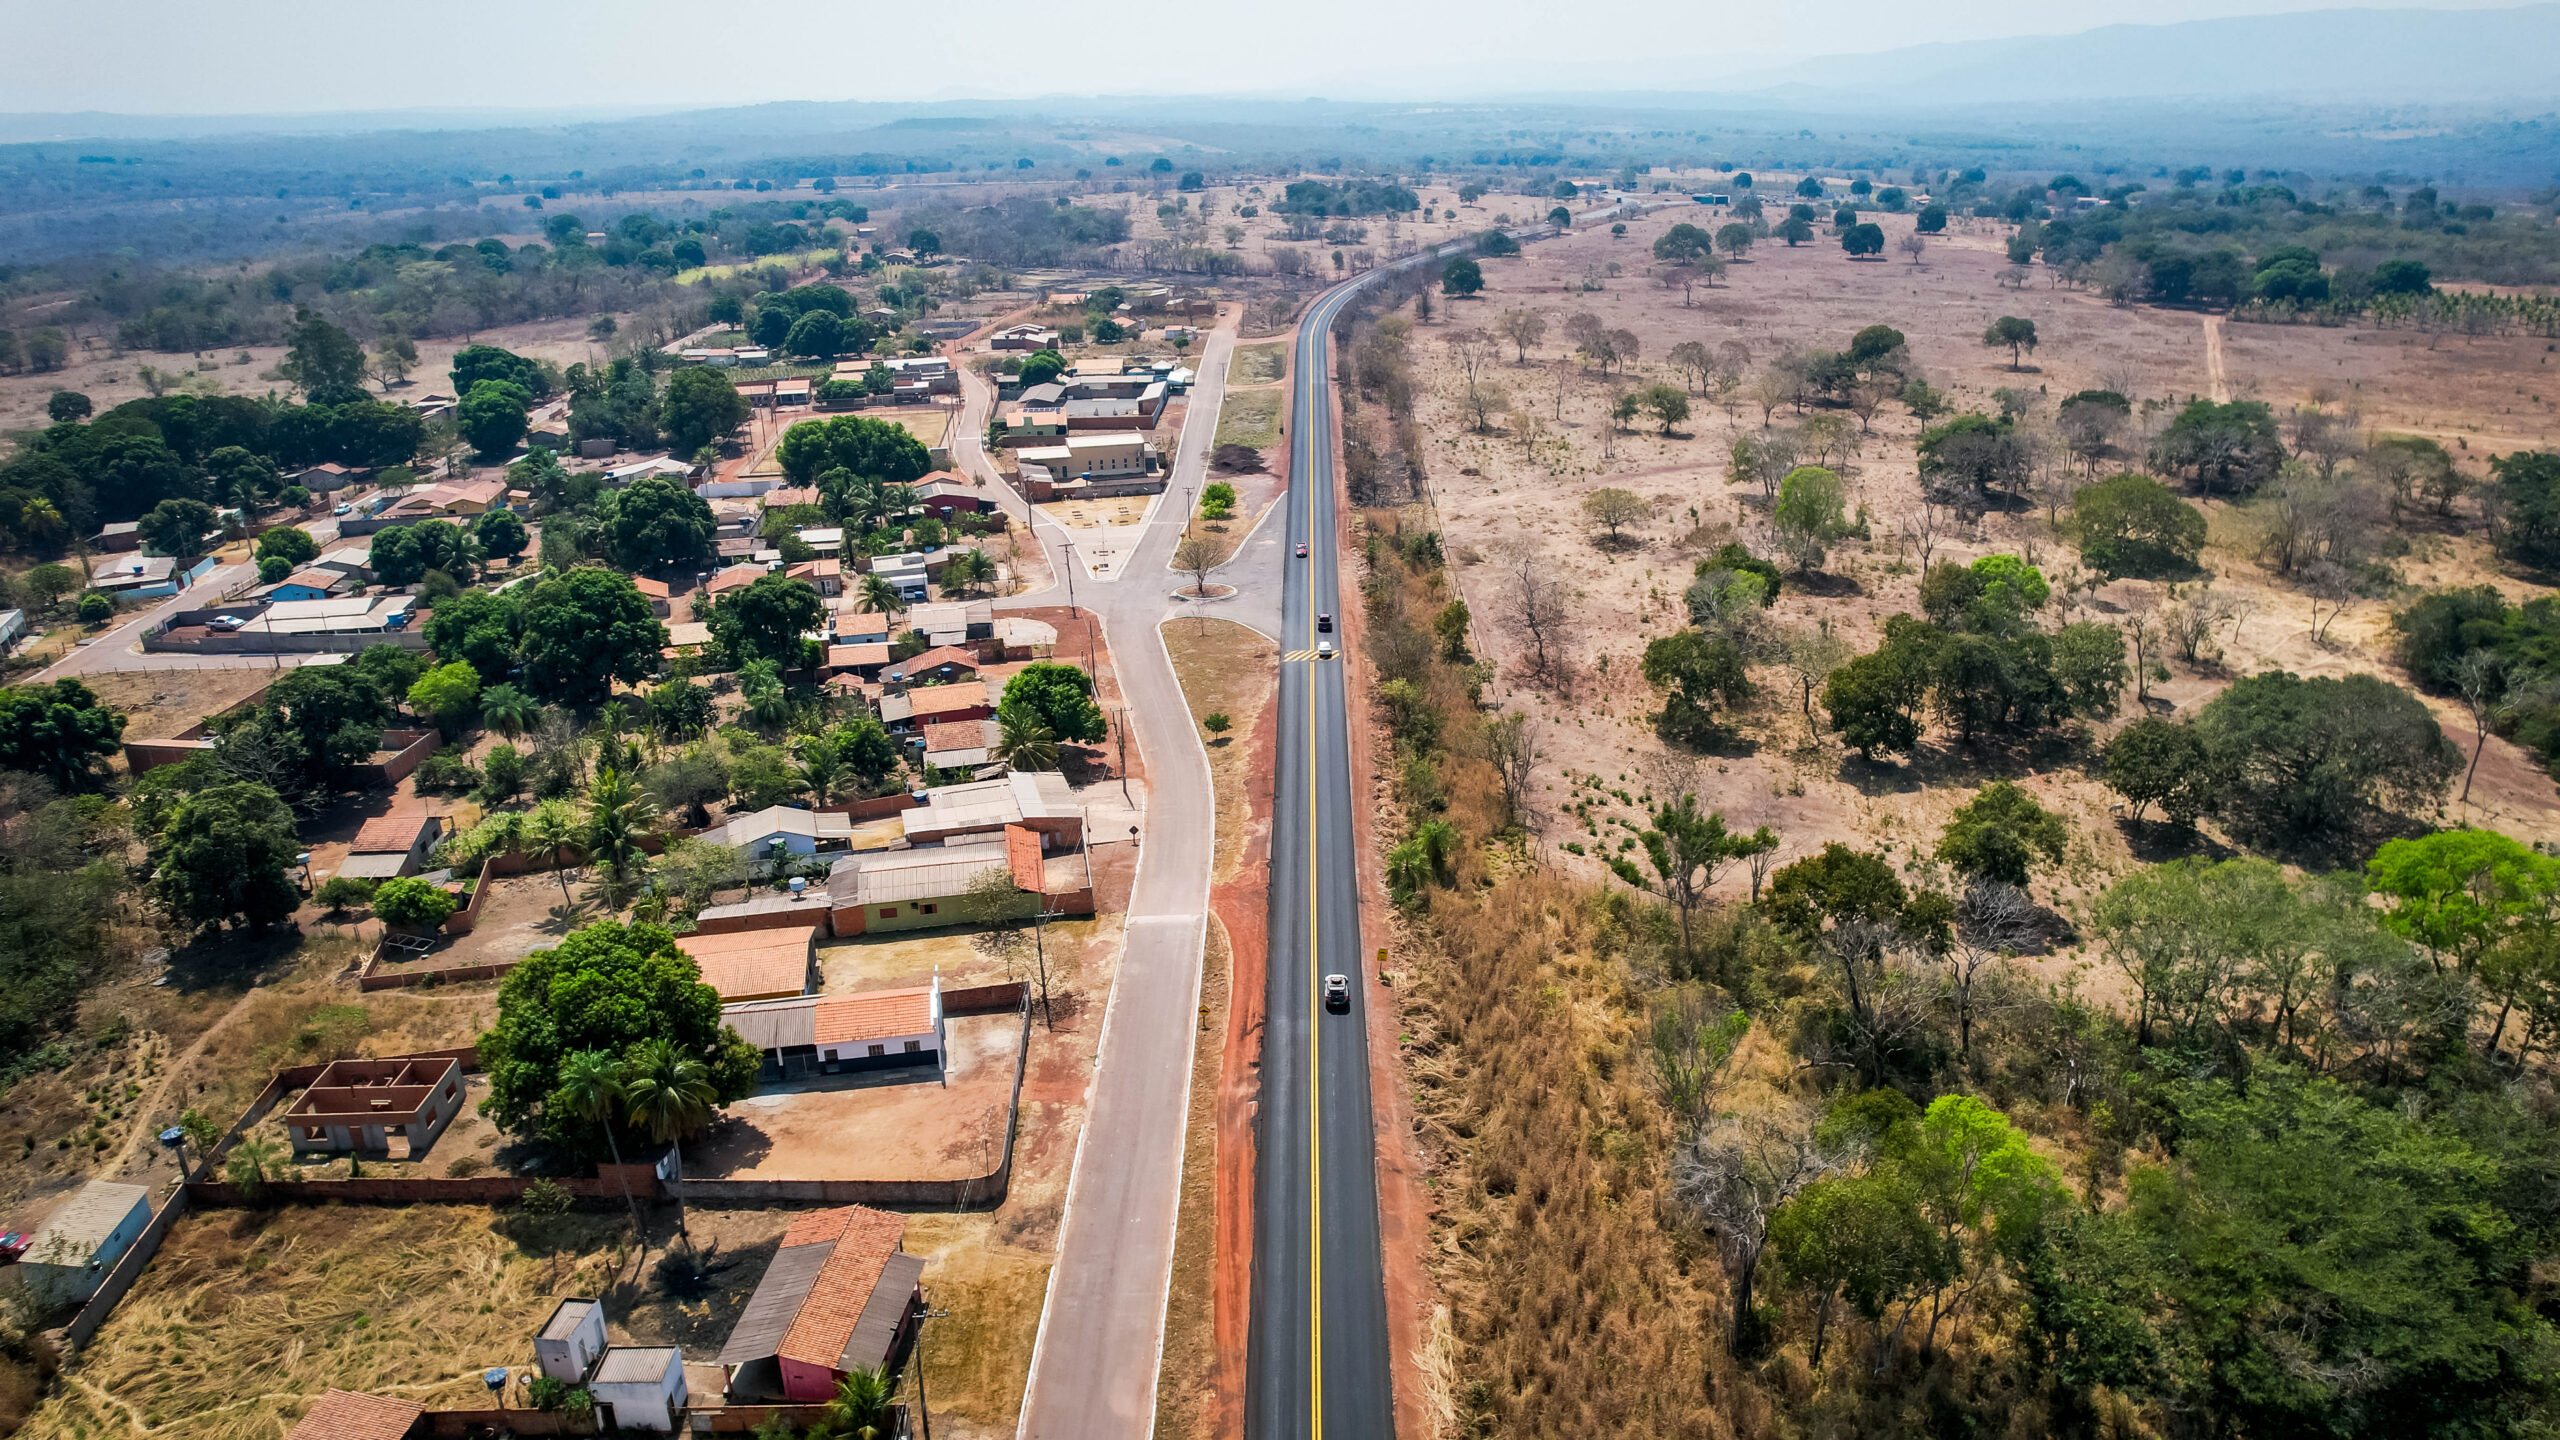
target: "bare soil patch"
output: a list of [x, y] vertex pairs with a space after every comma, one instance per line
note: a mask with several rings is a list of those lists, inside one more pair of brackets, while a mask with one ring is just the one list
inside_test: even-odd
[[1021, 1021], [1007, 1014], [954, 1017], [945, 1022], [950, 1060], [939, 1078], [931, 1068], [875, 1072], [854, 1084], [839, 1076], [820, 1084], [774, 1086], [724, 1109], [708, 1134], [690, 1147], [686, 1173], [704, 1179], [845, 1180], [955, 1179], [989, 1173], [1002, 1157]]

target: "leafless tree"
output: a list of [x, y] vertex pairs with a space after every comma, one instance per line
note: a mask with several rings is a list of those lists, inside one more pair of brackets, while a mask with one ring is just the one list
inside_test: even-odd
[[[2324, 558], [2313, 562], [2302, 572], [2304, 589], [2312, 601], [2313, 638], [2316, 644], [2326, 645], [2326, 632], [2342, 614], [2345, 606], [2360, 595], [2361, 582], [2358, 576], [2346, 566], [2334, 560]], [[2331, 607], [2326, 622], [2320, 619], [2320, 605], [2325, 602]]]
[[2172, 585], [2169, 591], [2169, 603], [2159, 610], [2163, 635], [2182, 660], [2192, 666], [2201, 666], [2219, 659], [2219, 653], [2207, 650], [2213, 631], [2233, 613], [2230, 601], [2212, 590], [2210, 580], [2183, 589]]
[[2134, 675], [2138, 703], [2148, 703], [2148, 683], [2157, 678], [2166, 679], [2165, 668], [2158, 656], [2164, 639], [2162, 619], [2154, 610], [2154, 602], [2147, 597], [2126, 609], [2120, 626], [2132, 646], [2135, 658]]
[[1515, 308], [1502, 313], [1495, 321], [1493, 332], [1516, 347], [1516, 363], [1525, 364], [1527, 349], [1541, 342], [1548, 324], [1543, 313], [1530, 308]]
[[1584, 499], [1583, 508], [1587, 518], [1606, 533], [1601, 543], [1604, 548], [1615, 549], [1624, 543], [1623, 530], [1652, 516], [1654, 506], [1651, 500], [1626, 489], [1608, 487], [1593, 492]]
[[1834, 1166], [1815, 1138], [1812, 1114], [1798, 1107], [1771, 1114], [1725, 1119], [1703, 1134], [1674, 1160], [1674, 1195], [1715, 1232], [1723, 1251], [1731, 1283], [1732, 1313], [1727, 1346], [1739, 1354], [1751, 1344], [1754, 1282], [1773, 1213]]
[[1968, 887], [1959, 905], [1953, 941], [1940, 956], [1947, 975], [1948, 996], [1956, 1017], [1960, 1054], [1969, 1057], [1971, 1032], [1984, 998], [1985, 981], [1996, 976], [2013, 957], [2039, 944], [2043, 928], [2041, 915], [2024, 890], [1999, 881], [1976, 881]]
[[1810, 628], [1795, 628], [1779, 632], [1777, 645], [1780, 661], [1799, 687], [1802, 712], [1810, 725], [1819, 728], [1811, 703], [1833, 672], [1852, 658], [1853, 652], [1845, 640], [1833, 631], [1827, 619]]
[[1688, 379], [1689, 389], [1702, 389], [1709, 374], [1714, 368], [1714, 357], [1703, 342], [1691, 340], [1677, 343], [1671, 348], [1666, 357], [1669, 364]]
[[1956, 525], [1956, 516], [1951, 509], [1930, 499], [1925, 492], [1920, 508], [1906, 530], [1919, 545], [1919, 561], [1921, 572], [1925, 575], [1932, 560], [1935, 546], [1947, 537]]
[[1577, 349], [1589, 346], [1596, 338], [1606, 334], [1606, 327], [1597, 315], [1585, 311], [1574, 313], [1566, 318], [1562, 327], [1564, 338]]
[[1789, 404], [1796, 389], [1786, 377], [1774, 371], [1764, 370], [1754, 376], [1749, 389], [1750, 398], [1761, 409], [1763, 429], [1769, 426], [1773, 412], [1781, 406]]
[[1897, 396], [1902, 388], [1900, 378], [1887, 372], [1880, 371], [1859, 378], [1850, 385], [1845, 396], [1849, 409], [1860, 418], [1861, 433], [1870, 433], [1873, 418], [1884, 402]]
[[2485, 751], [2486, 722], [2505, 687], [2503, 667], [2490, 650], [2475, 649], [2465, 653], [2455, 666], [2454, 678], [2457, 690], [2470, 712], [2475, 724], [2475, 751], [2467, 768], [2460, 800], [2466, 805], [2479, 763]]
[[1220, 547], [1206, 536], [1191, 536], [1180, 541], [1172, 557], [1174, 567], [1192, 575], [1194, 579], [1193, 596], [1206, 596], [1208, 589], [1208, 575], [1224, 558]]
[[2297, 457], [2312, 465], [2324, 481], [2330, 478], [2341, 464], [2367, 449], [2360, 411], [2351, 406], [2337, 413], [2315, 406], [2298, 407], [2285, 416], [2285, 438]]
[[1908, 257], [1914, 266], [1919, 264], [1928, 247], [1924, 237], [1915, 231], [1904, 235], [1898, 242], [1897, 248]]
[[1526, 546], [1512, 550], [1508, 563], [1510, 586], [1508, 619], [1513, 629], [1530, 648], [1533, 674], [1553, 684], [1562, 680], [1571, 624], [1568, 586], [1554, 576], [1547, 561]]
[[1509, 712], [1488, 719], [1483, 727], [1488, 756], [1494, 764], [1501, 788], [1507, 825], [1532, 828], [1532, 802], [1538, 726], [1533, 718], [1524, 712]]

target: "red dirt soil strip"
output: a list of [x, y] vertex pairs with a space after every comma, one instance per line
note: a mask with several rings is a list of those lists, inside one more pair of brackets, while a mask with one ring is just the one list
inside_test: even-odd
[[[1428, 1440], [1437, 1427], [1425, 1407], [1420, 1361], [1431, 1294], [1422, 1259], [1429, 1235], [1430, 1207], [1421, 1187], [1421, 1164], [1397, 1037], [1401, 1027], [1398, 1001], [1370, 952], [1383, 949], [1387, 926], [1364, 927], [1364, 952], [1359, 963], [1365, 987], [1380, 1242], [1396, 1432], [1410, 1440]], [[1344, 631], [1342, 661], [1351, 668], [1345, 704], [1357, 708], [1347, 721], [1353, 803], [1355, 876], [1364, 913], [1382, 918], [1390, 913], [1375, 820], [1377, 786], [1375, 731], [1366, 703], [1374, 677], [1364, 659], [1365, 615], [1362, 605], [1345, 602], [1338, 623]], [[1353, 554], [1352, 521], [1357, 514], [1348, 497], [1346, 469], [1337, 452], [1335, 506], [1337, 555]], [[1338, 396], [1329, 383], [1326, 392], [1335, 409], [1337, 442], [1343, 434]]]
[[1211, 908], [1228, 934], [1230, 963], [1228, 1012], [1216, 1101], [1213, 1336], [1217, 1357], [1209, 1434], [1234, 1437], [1243, 1434], [1253, 1235], [1254, 1124], [1267, 969], [1270, 844], [1275, 784], [1278, 689], [1276, 685], [1247, 728], [1248, 768], [1244, 787], [1251, 802], [1237, 873], [1211, 890]]

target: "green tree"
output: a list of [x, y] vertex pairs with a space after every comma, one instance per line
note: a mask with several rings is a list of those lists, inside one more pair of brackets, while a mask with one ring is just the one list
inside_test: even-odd
[[40, 774], [64, 792], [96, 789], [105, 779], [104, 762], [119, 750], [126, 717], [101, 703], [79, 679], [63, 678], [50, 683], [0, 688], [0, 768]]
[[2264, 402], [2195, 400], [2182, 409], [2151, 445], [2151, 463], [2162, 473], [2180, 477], [2206, 491], [2246, 497], [2274, 478], [2286, 454], [2272, 409]]
[[1652, 252], [1656, 260], [1668, 265], [1689, 265], [1712, 253], [1713, 239], [1697, 225], [1686, 222], [1676, 222], [1653, 242]]
[[1107, 733], [1104, 718], [1094, 696], [1092, 677], [1074, 665], [1061, 662], [1041, 661], [1029, 664], [1008, 681], [997, 710], [1000, 723], [1010, 717], [1047, 727], [1063, 742], [1100, 743]]
[[823, 626], [826, 614], [824, 603], [810, 583], [779, 573], [768, 573], [721, 598], [712, 608], [708, 619], [716, 642], [738, 661], [770, 660], [777, 665], [797, 669], [812, 662], [816, 645], [806, 637]]
[[520, 659], [524, 687], [541, 699], [589, 709], [607, 699], [615, 682], [634, 686], [655, 671], [668, 633], [627, 576], [599, 568], [583, 567], [549, 576], [533, 588], [524, 603]]
[[469, 723], [477, 707], [481, 689], [478, 673], [466, 662], [455, 661], [446, 663], [424, 673], [405, 693], [410, 707], [418, 713], [432, 717], [448, 736], [459, 734]]
[[2027, 791], [2007, 781], [1994, 781], [1953, 812], [1935, 851], [1936, 857], [1969, 878], [2024, 887], [2028, 882], [2030, 868], [2039, 856], [2048, 864], [2060, 864], [2070, 831], [2062, 818], [2041, 806]]
[[2238, 680], [2207, 704], [2194, 723], [2219, 772], [2225, 775], [2227, 803], [2251, 824], [2314, 843], [2340, 840], [2374, 809], [2410, 811], [2439, 801], [2461, 766], [2461, 756], [2423, 704], [2408, 692], [2369, 674], [2307, 678], [2270, 670]]
[[1681, 630], [1648, 643], [1640, 666], [1644, 680], [1663, 696], [1664, 707], [1656, 717], [1656, 732], [1667, 741], [1694, 746], [1714, 744], [1724, 732], [1716, 717], [1717, 710], [1742, 703], [1753, 693], [1745, 658], [1732, 640], [1693, 629]]
[[2441, 969], [2448, 961], [2466, 971], [2476, 968], [2484, 955], [2526, 922], [2549, 922], [2560, 899], [2560, 858], [2543, 855], [2500, 833], [2476, 830], [2453, 830], [2384, 842], [2366, 864], [2370, 887], [2390, 903], [2384, 922], [2390, 930], [2426, 948]]
[[615, 566], [630, 571], [696, 566], [709, 562], [713, 552], [712, 537], [717, 525], [706, 502], [688, 487], [666, 477], [652, 475], [636, 479], [615, 497], [605, 532], [607, 550]]
[[1918, 712], [1927, 695], [1929, 672], [1926, 656], [1911, 647], [1888, 644], [1869, 654], [1851, 660], [1833, 671], [1824, 684], [1822, 698], [1832, 725], [1844, 742], [1871, 762], [1880, 754], [1908, 754], [1921, 733]]
[[310, 533], [298, 526], [284, 525], [264, 531], [256, 538], [255, 553], [261, 560], [272, 557], [285, 559], [290, 565], [299, 566], [316, 559], [320, 551], [318, 543]]
[[643, 1040], [660, 1039], [704, 1065], [718, 1103], [731, 1103], [751, 1093], [761, 1054], [722, 1023], [718, 993], [700, 982], [698, 966], [676, 946], [672, 933], [658, 926], [597, 921], [569, 934], [557, 947], [530, 952], [500, 984], [497, 1022], [479, 1041], [479, 1054], [491, 1084], [482, 1112], [510, 1132], [539, 1137], [572, 1154], [591, 1158], [606, 1150], [562, 1093], [562, 1066], [581, 1052], [624, 1056]]
[[2032, 353], [2038, 342], [2037, 332], [2033, 321], [2019, 317], [2001, 316], [1984, 331], [1982, 342], [1986, 348], [2009, 348], [2012, 352], [2011, 371], [2022, 369], [2022, 353]]
[[[1885, 236], [1880, 226], [1872, 222], [1861, 222], [1846, 227], [1841, 233], [1841, 244], [1844, 252], [1853, 258], [1881, 254], [1885, 245]], [[2026, 343], [2032, 346], [2032, 329]]]
[[424, 633], [432, 650], [445, 661], [468, 663], [483, 680], [502, 680], [516, 672], [516, 649], [524, 615], [514, 597], [473, 590], [439, 602], [428, 614]]
[[1025, 389], [1053, 382], [1067, 367], [1062, 355], [1054, 349], [1045, 348], [1032, 353], [1023, 360], [1017, 377]]
[[139, 521], [142, 542], [159, 553], [183, 560], [193, 560], [206, 552], [208, 538], [217, 527], [217, 517], [210, 506], [193, 499], [170, 499], [161, 501]]
[[2491, 460], [2498, 524], [2493, 531], [2500, 554], [2512, 560], [2540, 568], [2560, 567], [2560, 452], [2520, 451]]
[[2147, 715], [2120, 730], [2106, 745], [2102, 760], [2105, 783], [2132, 806], [2132, 818], [2140, 820], [2146, 808], [2156, 803], [2170, 822], [2190, 828], [2198, 817], [2214, 810], [2218, 797], [2216, 778], [2204, 741], [2191, 726]]
[[312, 780], [334, 784], [355, 766], [366, 762], [378, 747], [387, 708], [376, 680], [355, 666], [302, 667], [285, 673], [269, 685], [261, 714], [268, 722], [295, 735], [311, 767]]
[[1684, 793], [1674, 800], [1650, 806], [1649, 827], [1637, 836], [1655, 873], [1652, 887], [1676, 908], [1680, 918], [1683, 955], [1692, 949], [1691, 917], [1711, 889], [1720, 871], [1736, 857], [1736, 841], [1746, 839], [1729, 832], [1720, 812], [1699, 812], [1695, 796]]
[[2112, 579], [2126, 576], [2155, 577], [2191, 572], [2206, 538], [2207, 524], [2203, 514], [2156, 480], [2130, 471], [2082, 489], [2073, 498], [2070, 526], [2082, 560], [2095, 572]]
[[522, 520], [512, 510], [502, 507], [490, 509], [478, 517], [471, 527], [472, 538], [481, 552], [490, 557], [510, 558], [522, 554], [528, 542], [528, 530]]
[[551, 385], [541, 366], [534, 361], [496, 346], [474, 344], [456, 351], [449, 375], [455, 396], [467, 396], [478, 383], [492, 380], [514, 385], [530, 400], [549, 397]]
[[1451, 259], [1443, 268], [1441, 282], [1444, 293], [1453, 296], [1473, 296], [1483, 289], [1483, 280], [1480, 266], [1474, 258], [1462, 255]]
[[828, 471], [843, 470], [849, 475], [895, 483], [914, 481], [932, 469], [930, 458], [922, 443], [900, 425], [861, 416], [837, 416], [827, 420], [803, 422], [789, 430], [775, 450], [775, 458], [787, 479], [794, 485], [808, 485]]
[[371, 398], [364, 384], [365, 360], [361, 346], [345, 331], [309, 309], [298, 309], [288, 337], [288, 353], [277, 368], [290, 383], [302, 390], [310, 404], [335, 406]]
[[55, 390], [48, 399], [46, 407], [48, 419], [57, 424], [72, 423], [88, 418], [93, 412], [93, 404], [87, 395], [67, 390]]
[[1675, 425], [1690, 418], [1691, 406], [1686, 392], [1676, 385], [1657, 384], [1645, 388], [1636, 395], [1639, 404], [1659, 422], [1662, 434], [1670, 436]]
[[521, 388], [503, 381], [483, 380], [461, 398], [456, 417], [461, 435], [483, 459], [496, 460], [511, 451], [528, 434], [531, 397]]
[[404, 876], [385, 881], [374, 891], [371, 902], [375, 915], [388, 926], [408, 930], [427, 930], [439, 926], [458, 908], [459, 902], [443, 888], [417, 876]]
[[675, 452], [689, 456], [729, 435], [748, 420], [751, 408], [732, 382], [715, 367], [687, 365], [670, 376], [659, 404], [659, 423]]
[[255, 783], [233, 783], [208, 787], [178, 802], [157, 847], [153, 894], [170, 915], [191, 928], [237, 923], [262, 929], [290, 916], [300, 903], [300, 895], [287, 873], [300, 850], [292, 814], [272, 789]]
[[100, 625], [113, 618], [116, 613], [116, 603], [112, 597], [102, 592], [93, 591], [83, 596], [77, 608], [77, 617], [83, 624]]
[[2538, 1241], [2500, 1209], [2510, 1167], [2427, 1107], [2370, 1103], [2336, 1081], [2270, 1065], [2241, 1086], [2214, 1079], [2171, 1089], [2178, 1143], [2171, 1163], [2135, 1172], [2128, 1223], [2153, 1258], [2168, 1350], [2179, 1359], [2172, 1396], [2212, 1432], [2249, 1435], [2406, 1433], [2413, 1423], [2432, 1434], [2508, 1433], [2543, 1406], [2546, 1382], [2532, 1368], [2551, 1340], [2521, 1293]]
[[1837, 474], [1820, 466], [1798, 466], [1782, 478], [1772, 519], [1775, 541], [1802, 572], [1821, 568], [1831, 544], [1855, 531], [1847, 516], [1844, 492]]

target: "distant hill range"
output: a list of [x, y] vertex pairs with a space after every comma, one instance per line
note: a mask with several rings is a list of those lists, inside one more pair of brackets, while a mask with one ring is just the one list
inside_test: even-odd
[[2075, 34], [1924, 45], [1866, 54], [1836, 56], [1722, 77], [1696, 73], [1680, 88], [1785, 103], [1818, 103], [1828, 108], [1939, 104], [2064, 103], [2081, 100], [2233, 100], [2271, 97], [2310, 102], [2471, 104], [2560, 99], [2560, 3], [2494, 10], [2342, 9], [2152, 25], [2114, 25]]

